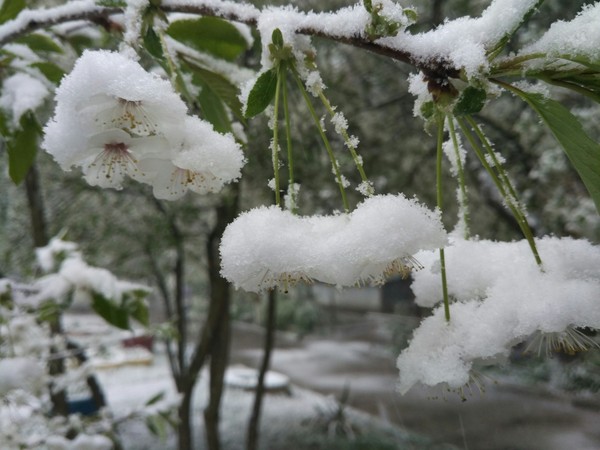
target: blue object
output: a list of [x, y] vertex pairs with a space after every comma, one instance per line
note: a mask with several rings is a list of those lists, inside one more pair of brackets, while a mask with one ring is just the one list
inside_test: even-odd
[[99, 410], [98, 406], [92, 397], [88, 397], [80, 399], [68, 401], [68, 414], [75, 414], [79, 413], [85, 416], [90, 416], [96, 414]]

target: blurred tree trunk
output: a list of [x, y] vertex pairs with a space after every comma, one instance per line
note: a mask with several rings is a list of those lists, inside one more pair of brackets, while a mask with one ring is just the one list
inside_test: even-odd
[[39, 178], [39, 174], [35, 162], [29, 170], [25, 178], [25, 186], [28, 203], [33, 242], [35, 247], [42, 247], [47, 245], [49, 241], [49, 235], [48, 235], [43, 198]]
[[[49, 242], [43, 197], [41, 187], [39, 172], [34, 161], [25, 178], [25, 187], [29, 210], [32, 238], [34, 247], [45, 247]], [[52, 414], [68, 416], [68, 404], [65, 390], [55, 391], [50, 383], [50, 397], [52, 404]], [[50, 349], [50, 359], [48, 365], [48, 373], [52, 376], [56, 376], [64, 373], [65, 369], [63, 357], [56, 357], [57, 350], [53, 345]], [[54, 318], [50, 320], [50, 331], [53, 336], [62, 334], [61, 315], [57, 314]]]
[[219, 429], [220, 407], [224, 384], [225, 371], [228, 364], [231, 327], [230, 307], [231, 297], [231, 290], [229, 284], [220, 274], [220, 255], [219, 248], [222, 236], [227, 225], [233, 221], [238, 214], [239, 206], [239, 184], [232, 186], [229, 193], [222, 196], [221, 204], [216, 209], [216, 222], [207, 240], [207, 255], [211, 305], [219, 311], [217, 325], [210, 349], [210, 395], [209, 402], [204, 412], [204, 420], [208, 450], [220, 450]]
[[220, 265], [219, 248], [221, 237], [226, 227], [237, 215], [238, 209], [239, 187], [235, 184], [228, 192], [221, 195], [220, 202], [215, 208], [216, 219], [211, 231], [207, 237], [206, 246], [208, 263], [209, 293], [209, 306], [205, 323], [195, 344], [191, 358], [186, 357], [189, 344], [188, 329], [184, 291], [185, 279], [185, 239], [174, 218], [159, 201], [155, 199], [155, 205], [167, 220], [177, 255], [173, 270], [175, 285], [173, 291], [169, 290], [160, 268], [152, 253], [151, 243], [147, 243], [146, 250], [164, 302], [166, 312], [174, 322], [179, 335], [175, 352], [167, 345], [172, 374], [178, 391], [182, 397], [178, 412], [178, 450], [193, 450], [193, 394], [199, 374], [207, 358], [210, 358], [210, 398], [204, 413], [204, 420], [208, 449], [215, 450], [220, 448], [219, 434], [218, 430], [220, 405], [223, 388], [223, 379], [228, 360], [230, 336], [230, 318], [229, 314], [230, 290], [228, 283], [220, 275]]
[[271, 289], [268, 294], [265, 343], [263, 358], [259, 372], [255, 395], [254, 405], [248, 425], [246, 450], [258, 450], [260, 423], [260, 418], [263, 398], [265, 391], [265, 379], [270, 363], [271, 354], [274, 347], [275, 339], [276, 311], [276, 289]]

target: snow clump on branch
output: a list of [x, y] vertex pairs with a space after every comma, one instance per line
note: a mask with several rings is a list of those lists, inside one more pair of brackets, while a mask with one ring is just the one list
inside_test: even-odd
[[227, 227], [221, 243], [222, 275], [236, 286], [250, 292], [258, 292], [278, 286], [285, 289], [299, 281], [309, 282], [315, 280], [339, 286], [352, 286], [367, 282], [382, 282], [385, 276], [395, 272], [404, 273], [419, 264], [411, 256], [422, 249], [435, 249], [446, 245], [446, 236], [439, 214], [400, 194], [373, 196], [362, 202], [352, 213], [324, 216], [313, 216], [301, 217], [273, 206], [256, 208], [241, 215]]
[[170, 83], [146, 71], [136, 62], [118, 53], [106, 51], [86, 51], [77, 62], [72, 72], [64, 78], [56, 93], [55, 115], [46, 126], [43, 146], [66, 171], [73, 166], [81, 167], [87, 182], [92, 185], [121, 189], [126, 177], [153, 185], [155, 197], [170, 200], [180, 198], [189, 190], [202, 193], [219, 191], [226, 183], [239, 179], [244, 160], [241, 149], [230, 134], [224, 135], [216, 132], [211, 125], [194, 116], [188, 115], [186, 105], [174, 91]]

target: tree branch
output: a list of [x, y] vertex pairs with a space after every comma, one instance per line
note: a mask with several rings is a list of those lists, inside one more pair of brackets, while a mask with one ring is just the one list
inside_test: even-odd
[[[123, 7], [101, 7], [89, 0], [81, 0], [54, 8], [31, 10], [23, 10], [15, 19], [0, 25], [0, 47], [30, 32], [62, 23], [79, 20], [94, 21], [106, 20], [109, 16], [125, 12]], [[407, 51], [386, 46], [379, 42], [370, 40], [359, 35], [351, 36], [343, 36], [331, 34], [327, 31], [311, 27], [298, 27], [295, 33], [327, 39], [359, 48], [411, 65], [432, 77], [441, 77], [454, 76], [457, 71], [446, 61], [442, 59], [432, 60], [424, 60]], [[261, 12], [251, 4], [228, 1], [223, 1], [217, 4], [213, 1], [197, 0], [193, 1], [171, 0], [166, 0], [159, 6], [162, 11], [168, 13], [176, 12], [218, 17], [256, 27]]]

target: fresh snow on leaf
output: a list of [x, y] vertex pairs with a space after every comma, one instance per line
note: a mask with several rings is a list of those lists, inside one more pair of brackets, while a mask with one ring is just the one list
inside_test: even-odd
[[[583, 57], [590, 61], [598, 63], [600, 60], [600, 3], [585, 5], [578, 15], [572, 21], [558, 21], [552, 24], [549, 30], [536, 42], [522, 50], [521, 54], [545, 53], [548, 58], [567, 57], [572, 58]], [[538, 63], [532, 62], [534, 66]]]
[[25, 73], [18, 73], [5, 79], [2, 84], [2, 93], [0, 97], [0, 107], [9, 112], [12, 118], [13, 126], [17, 126], [23, 114], [28, 111], [33, 111], [41, 106], [50, 93], [47, 87], [39, 80]]

